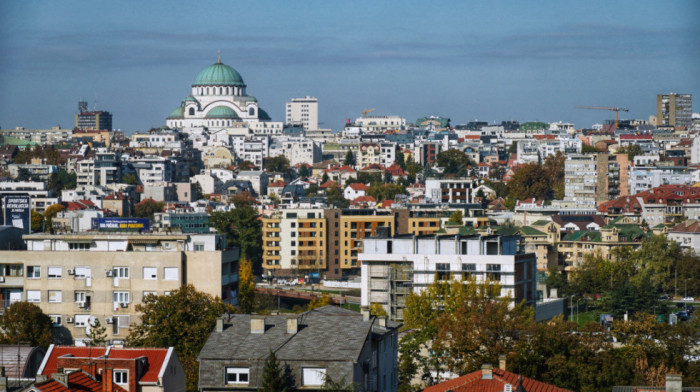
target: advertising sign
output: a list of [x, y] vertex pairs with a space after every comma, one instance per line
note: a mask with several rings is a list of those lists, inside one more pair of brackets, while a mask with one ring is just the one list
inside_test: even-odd
[[95, 228], [99, 231], [149, 231], [149, 220], [146, 218], [98, 218], [93, 221], [97, 224]]
[[23, 230], [27, 234], [31, 233], [31, 200], [29, 195], [8, 195], [4, 197], [4, 225], [13, 226]]

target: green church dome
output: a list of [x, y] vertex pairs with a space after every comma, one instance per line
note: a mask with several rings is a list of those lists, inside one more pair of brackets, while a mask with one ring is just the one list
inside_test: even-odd
[[271, 118], [266, 111], [260, 108], [258, 108], [258, 119], [261, 121], [269, 121], [273, 120]]
[[235, 111], [229, 107], [223, 106], [218, 106], [213, 108], [206, 114], [205, 118], [208, 119], [239, 119], [239, 118]]
[[178, 108], [174, 110], [168, 115], [167, 119], [180, 119], [184, 118], [184, 112], [182, 107], [178, 107]]
[[218, 62], [209, 66], [200, 72], [197, 76], [194, 85], [205, 85], [228, 86], [246, 86], [241, 76], [234, 68], [219, 62]]

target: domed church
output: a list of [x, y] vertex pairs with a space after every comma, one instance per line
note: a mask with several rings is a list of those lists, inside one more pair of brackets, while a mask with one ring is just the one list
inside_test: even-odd
[[256, 98], [246, 94], [246, 85], [241, 75], [232, 67], [222, 63], [219, 55], [217, 62], [207, 67], [198, 74], [191, 88], [191, 92], [167, 118], [166, 125], [174, 129], [198, 128], [205, 127], [211, 130], [246, 126], [244, 124], [255, 127], [255, 123], [272, 121], [264, 110], [260, 109]]

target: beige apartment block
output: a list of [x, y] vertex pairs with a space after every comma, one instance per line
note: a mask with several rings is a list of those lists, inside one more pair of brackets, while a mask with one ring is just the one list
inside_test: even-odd
[[389, 211], [385, 211], [369, 209], [348, 209], [341, 212], [340, 219], [340, 234], [339, 238], [340, 264], [340, 269], [359, 269], [358, 253], [361, 253], [363, 249], [363, 239], [375, 236], [378, 228], [383, 227], [388, 227], [391, 236], [395, 234], [395, 216]]
[[0, 251], [0, 272], [5, 278], [0, 280], [0, 292], [4, 307], [16, 301], [26, 301], [34, 303], [53, 319], [60, 336], [67, 337], [80, 344], [87, 335], [90, 323], [97, 319], [108, 328], [108, 339], [118, 342], [127, 337], [129, 324], [139, 321], [140, 314], [134, 308], [149, 295], [166, 295], [186, 284], [192, 284], [198, 290], [214, 296], [222, 297], [228, 303], [237, 304], [238, 261], [239, 255], [238, 249], [226, 250], [224, 236], [213, 234], [136, 234], [99, 232], [51, 235], [45, 234], [24, 235], [27, 251]]
[[326, 220], [322, 209], [284, 209], [262, 219], [263, 253], [263, 267], [269, 275], [278, 274], [288, 275], [303, 274], [313, 271], [323, 271], [327, 269], [326, 236]]

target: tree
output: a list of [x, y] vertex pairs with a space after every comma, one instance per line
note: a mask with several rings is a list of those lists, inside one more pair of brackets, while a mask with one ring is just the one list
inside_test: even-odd
[[47, 189], [59, 195], [61, 191], [65, 189], [75, 189], [77, 182], [77, 173], [69, 173], [64, 170], [60, 170], [56, 173], [52, 173], [49, 177], [47, 184]]
[[518, 200], [522, 200], [533, 197], [537, 199], [546, 200], [558, 199], [563, 198], [564, 188], [564, 168], [565, 156], [558, 152], [557, 155], [548, 157], [544, 164], [530, 163], [519, 168], [515, 173], [512, 180], [508, 183], [508, 195], [514, 199]]
[[263, 392], [286, 392], [288, 387], [287, 380], [285, 376], [285, 370], [278, 360], [274, 351], [271, 350], [265, 362], [263, 373], [262, 388], [258, 391]]
[[383, 181], [385, 184], [389, 184], [393, 183], [393, 177], [390, 171], [386, 170], [388, 171], [385, 171]]
[[636, 144], [631, 144], [626, 148], [627, 156], [628, 154], [628, 159], [630, 162], [634, 160], [634, 157], [638, 156], [643, 154], [643, 152], [640, 145]]
[[134, 216], [144, 218], [153, 219], [154, 214], [157, 212], [162, 212], [164, 207], [164, 202], [158, 202], [153, 199], [149, 198], [137, 203], [134, 207]]
[[582, 145], [581, 153], [584, 154], [593, 154], [603, 152], [600, 150], [594, 146], [584, 143]]
[[394, 200], [397, 195], [405, 193], [401, 186], [397, 184], [384, 184], [386, 185], [378, 184], [373, 184], [367, 191], [367, 195], [371, 196], [379, 201], [384, 200]]
[[239, 311], [244, 314], [249, 314], [253, 313], [255, 297], [255, 283], [253, 275], [252, 264], [248, 258], [241, 258], [239, 265], [239, 280], [238, 291]]
[[450, 224], [454, 224], [463, 225], [463, 214], [461, 210], [457, 210], [452, 213], [447, 223]]
[[138, 177], [133, 173], [128, 173], [123, 175], [122, 180], [123, 183], [131, 185], [138, 185], [139, 183]]
[[241, 258], [249, 259], [253, 264], [253, 270], [254, 274], [262, 273], [262, 246], [261, 242], [262, 234], [262, 225], [257, 210], [253, 207], [248, 205], [236, 206], [237, 208], [224, 212], [220, 211], [215, 211], [210, 214], [210, 226], [215, 228], [220, 233], [226, 235], [228, 247], [240, 247]]
[[444, 174], [451, 174], [466, 175], [468, 172], [468, 168], [470, 165], [474, 166], [473, 162], [468, 155], [461, 151], [456, 149], [451, 149], [438, 153], [436, 160], [436, 164], [440, 167], [444, 167]]
[[266, 158], [264, 165], [266, 172], [276, 172], [288, 174], [291, 170], [289, 161], [287, 157], [283, 155], [278, 155], [278, 156]]
[[0, 329], [2, 333], [0, 340], [3, 344], [17, 344], [22, 343], [41, 347], [45, 349], [49, 347], [53, 342], [52, 331], [53, 323], [50, 317], [44, 313], [37, 305], [27, 302], [14, 302], [8, 307], [0, 317]]
[[216, 319], [227, 313], [232, 313], [236, 310], [232, 305], [226, 304], [219, 298], [198, 291], [191, 285], [187, 285], [166, 295], [158, 296], [150, 295], [143, 299], [143, 304], [136, 304], [136, 311], [141, 313], [141, 324], [132, 324], [125, 343], [131, 347], [174, 347], [183, 366], [187, 377], [187, 391], [197, 391], [198, 383], [198, 366], [197, 357], [216, 323]]
[[31, 231], [34, 232], [43, 231], [44, 221], [44, 216], [40, 213], [32, 209], [31, 212]]
[[395, 163], [400, 167], [405, 170], [407, 166], [406, 167], [405, 157], [404, 153], [399, 149], [396, 154], [396, 158]]
[[388, 316], [388, 315], [382, 304], [374, 302], [376, 303], [371, 303], [369, 308], [372, 315], [379, 317], [384, 316]]
[[331, 299], [329, 295], [325, 293], [324, 292], [321, 296], [312, 298], [308, 305], [308, 310], [311, 310], [326, 306], [331, 304]]
[[240, 162], [239, 167], [238, 165], [240, 171], [247, 171], [255, 169], [255, 166], [253, 162], [247, 160], [243, 160], [245, 161]]
[[509, 155], [516, 154], [517, 154], [517, 141], [515, 141], [511, 143], [507, 151]]
[[499, 181], [502, 181], [506, 171], [505, 168], [496, 162], [493, 162], [489, 170], [489, 178]]
[[99, 319], [95, 318], [93, 322], [90, 323], [90, 328], [89, 332], [87, 336], [88, 340], [85, 344], [88, 346], [105, 346], [107, 339], [106, 326], [104, 326], [100, 323]]
[[338, 187], [329, 187], [326, 192], [327, 199], [327, 203], [336, 207], [337, 208], [349, 208], [349, 201], [345, 199], [344, 194], [340, 191]]
[[336, 382], [327, 374], [326, 374], [324, 379], [324, 383], [320, 391], [329, 392], [354, 392], [355, 390], [352, 384], [347, 383], [344, 376], [340, 381]]
[[305, 164], [302, 163], [299, 168], [298, 173], [299, 177], [305, 178], [311, 175], [309, 169], [309, 167]]
[[50, 230], [53, 226], [52, 220], [58, 213], [63, 211], [65, 210], [65, 206], [61, 204], [54, 204], [48, 207], [47, 207], [44, 213], [44, 217], [46, 221], [46, 227]]
[[346, 165], [353, 166], [356, 164], [355, 157], [352, 151], [347, 151], [347, 152], [343, 162], [345, 166]]
[[329, 181], [330, 179], [327, 173], [324, 172], [322, 177], [321, 182], [323, 184]]

